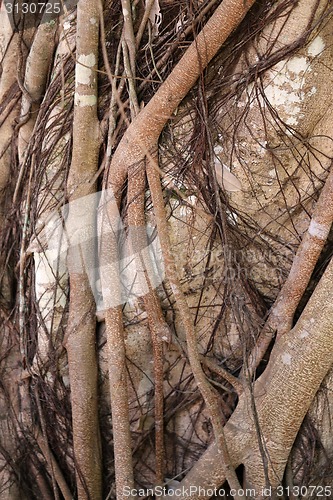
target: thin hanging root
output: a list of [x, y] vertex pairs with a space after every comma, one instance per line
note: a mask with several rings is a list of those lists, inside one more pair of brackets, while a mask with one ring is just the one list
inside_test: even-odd
[[54, 496], [55, 500], [59, 498], [57, 487], [58, 486], [65, 500], [71, 500], [73, 496], [68, 486], [60, 468], [50, 448], [47, 440], [46, 431], [46, 427], [45, 420], [43, 414], [37, 386], [35, 389], [35, 394], [39, 416], [41, 421], [41, 425], [43, 433], [37, 428], [37, 435], [36, 439], [39, 446], [42, 452], [47, 463], [52, 480]]
[[200, 359], [203, 364], [212, 371], [219, 375], [221, 377], [225, 379], [234, 389], [238, 396], [239, 396], [243, 393], [244, 389], [242, 382], [238, 381], [240, 380], [234, 376], [222, 367], [217, 364], [213, 359], [210, 359], [200, 354]]
[[148, 0], [148, 2], [146, 2], [144, 15], [143, 16], [138, 30], [136, 36], [136, 49], [138, 49], [148, 21], [152, 7], [153, 7], [155, 0]]
[[131, 3], [129, 0], [121, 0], [124, 20], [123, 37], [122, 45], [124, 66], [126, 75], [128, 79], [128, 84], [130, 101], [132, 118], [137, 115], [139, 111], [139, 107], [137, 98], [135, 85], [136, 71], [136, 44], [133, 26]]
[[[226, 478], [231, 488], [233, 488], [237, 491], [241, 491], [241, 487], [234, 469], [232, 466], [224, 434], [224, 430], [221, 421], [221, 413], [218, 395], [208, 381], [202, 369], [198, 351], [196, 334], [188, 305], [181, 289], [173, 256], [171, 250], [162, 190], [158, 167], [157, 147], [147, 161], [147, 174], [154, 210], [167, 278], [170, 284], [178, 309], [185, 332], [189, 360], [194, 377], [198, 387], [203, 397], [209, 412], [213, 428], [218, 450], [222, 460], [221, 468], [224, 470]], [[236, 499], [244, 498], [237, 494]]]
[[266, 352], [276, 330], [278, 339], [287, 333], [291, 329], [294, 315], [300, 301], [307, 287], [316, 264], [327, 239], [333, 220], [333, 169], [331, 164], [331, 169], [329, 174], [315, 207], [308, 229], [299, 246], [291, 267], [288, 277], [281, 290], [272, 308], [269, 316], [261, 332], [256, 345], [250, 356], [247, 374], [251, 377]]
[[168, 327], [165, 322], [159, 301], [155, 290], [152, 289], [147, 270], [147, 264], [149, 267], [149, 262], [144, 262], [141, 252], [136, 249], [147, 249], [148, 243], [145, 226], [145, 215], [144, 210], [145, 202], [144, 197], [146, 180], [143, 165], [139, 165], [129, 170], [128, 191], [129, 206], [128, 209], [128, 223], [132, 234], [131, 241], [133, 254], [137, 251], [136, 267], [140, 277], [142, 276], [142, 286], [147, 286], [149, 290], [143, 297], [144, 305], [147, 314], [149, 327], [151, 334], [153, 350], [154, 364], [155, 402], [155, 435], [156, 477], [155, 481], [156, 485], [161, 485], [164, 481], [164, 464], [165, 460], [164, 443], [164, 426], [163, 422], [164, 408], [163, 383], [163, 338], [168, 335]]

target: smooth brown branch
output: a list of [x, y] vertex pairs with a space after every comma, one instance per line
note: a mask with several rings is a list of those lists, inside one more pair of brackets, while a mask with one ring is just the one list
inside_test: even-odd
[[57, 24], [47, 23], [41, 23], [37, 30], [36, 34], [27, 59], [25, 72], [24, 83], [20, 84], [20, 79], [18, 76], [18, 82], [22, 91], [22, 95], [20, 123], [18, 146], [19, 157], [20, 163], [23, 163], [26, 149], [32, 135], [34, 127], [47, 82], [50, 67], [54, 52]]
[[129, 418], [128, 391], [128, 383], [122, 309], [121, 286], [119, 272], [119, 266], [118, 243], [114, 229], [119, 223], [119, 211], [116, 199], [107, 200], [102, 198], [99, 209], [100, 213], [98, 221], [99, 226], [102, 230], [99, 256], [100, 260], [102, 290], [105, 310], [105, 318], [108, 354], [108, 364], [112, 419], [116, 485], [117, 498], [124, 498], [123, 493], [125, 487], [133, 490], [134, 484], [132, 453], [132, 447]]
[[110, 175], [115, 193], [121, 192], [126, 179], [129, 166], [142, 160], [156, 145], [161, 132], [174, 111], [193, 86], [202, 72], [234, 29], [237, 27], [256, 0], [249, 0], [245, 7], [243, 0], [224, 0], [217, 8], [214, 13], [180, 60], [168, 77], [145, 107], [141, 110], [137, 119], [133, 121], [120, 142], [113, 156], [110, 168]]

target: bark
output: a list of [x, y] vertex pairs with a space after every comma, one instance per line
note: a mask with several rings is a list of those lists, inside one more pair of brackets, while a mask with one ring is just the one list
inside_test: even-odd
[[161, 86], [156, 93], [127, 130], [117, 148], [112, 159], [110, 170], [113, 179], [112, 186], [115, 192], [120, 191], [126, 178], [129, 165], [136, 163], [143, 159], [156, 144], [162, 130], [168, 120], [179, 104], [193, 86], [201, 73], [233, 30], [237, 27], [252, 5], [254, 4], [254, 0], [247, 1], [239, 0], [224, 0], [204, 27], [167, 79]]
[[[268, 472], [270, 482], [273, 488], [281, 483], [291, 448], [301, 424], [322, 381], [333, 364], [331, 323], [333, 312], [333, 261], [331, 261], [295, 327], [277, 342], [272, 352], [269, 364], [264, 373], [254, 384], [253, 393], [262, 438], [268, 458]], [[248, 487], [257, 489], [257, 497], [266, 484], [263, 461], [258, 445], [254, 424], [250, 393], [247, 389], [241, 396], [237, 407], [224, 429], [232, 465], [236, 467], [243, 463]], [[221, 457], [214, 442], [196, 463], [178, 487], [188, 488], [192, 485], [205, 489], [219, 487], [226, 479], [221, 463]], [[206, 498], [205, 495], [194, 495], [193, 499]], [[318, 317], [318, 310], [322, 311]]]
[[[112, 231], [112, 223], [116, 222], [118, 211], [119, 196], [130, 166], [144, 160], [146, 155], [150, 156], [150, 151], [154, 147], [163, 128], [172, 113], [194, 84], [199, 75], [219, 49], [227, 37], [238, 25], [248, 10], [253, 5], [254, 0], [245, 4], [241, 1], [227, 0], [221, 4], [171, 74], [148, 104], [139, 114], [129, 127], [117, 148], [111, 162], [107, 185], [116, 196], [107, 208], [108, 217], [111, 222], [110, 235]], [[128, 414], [128, 410], [125, 366], [125, 351], [123, 341], [123, 329], [121, 315], [119, 307], [108, 309], [105, 316], [108, 341], [114, 352], [109, 347], [110, 365], [109, 373], [110, 379], [113, 421], [115, 441], [114, 443], [116, 460], [119, 460], [117, 483], [118, 496], [123, 490], [124, 486], [132, 484], [129, 431], [124, 421], [118, 426], [117, 422]], [[110, 296], [109, 287], [111, 282], [115, 288], [114, 297], [120, 296], [117, 284], [119, 280], [114, 268], [106, 277], [102, 277], [103, 296], [107, 301]], [[103, 262], [117, 256], [115, 243], [103, 241], [102, 246]], [[198, 370], [202, 370], [199, 362]]]
[[80, 0], [78, 4], [76, 48], [75, 103], [74, 112], [72, 161], [68, 180], [69, 212], [67, 224], [68, 236], [71, 243], [68, 256], [68, 263], [70, 282], [70, 304], [68, 324], [65, 343], [68, 359], [71, 393], [74, 451], [76, 463], [78, 498], [100, 499], [102, 495], [101, 452], [97, 399], [97, 362], [95, 342], [96, 326], [95, 302], [89, 280], [95, 268], [95, 195], [96, 185], [92, 180], [98, 168], [99, 136], [99, 124], [97, 116], [97, 81], [99, 26], [99, 18], [98, 1]]
[[[215, 391], [206, 378], [201, 366], [198, 349], [197, 338], [190, 311], [185, 297], [183, 293], [179, 282], [169, 239], [162, 190], [158, 172], [156, 158], [155, 161], [151, 160], [147, 171], [159, 236], [161, 241], [161, 245], [167, 277], [177, 304], [184, 329], [186, 333], [186, 342], [190, 364], [197, 385], [201, 393], [209, 411], [214, 432], [215, 440], [217, 444], [217, 452], [221, 459], [222, 467], [229, 485], [237, 491], [240, 490], [240, 485], [230, 460], [229, 452], [221, 422], [221, 417], [218, 394]], [[241, 498], [242, 495], [235, 494], [235, 498]]]
[[306, 290], [320, 255], [323, 249], [330, 231], [333, 219], [333, 170], [331, 166], [331, 170], [322, 190], [311, 219], [309, 227], [300, 244], [290, 270], [288, 277], [283, 286], [272, 308], [268, 319], [260, 335], [256, 345], [251, 355], [249, 363], [248, 372], [252, 375], [266, 351], [275, 331], [277, 331], [277, 337], [284, 335], [291, 329], [294, 315], [301, 299]]
[[[70, 132], [66, 131], [68, 118], [71, 114], [71, 96], [72, 84], [66, 81], [63, 88], [63, 99], [49, 106], [49, 92], [45, 93], [43, 106], [48, 106], [49, 111], [44, 133], [42, 146], [44, 161], [38, 167], [42, 169], [40, 187], [37, 197], [38, 217], [26, 254], [33, 253], [35, 269], [35, 292], [39, 311], [38, 334], [38, 343], [32, 369], [36, 373], [52, 375], [49, 370], [49, 363], [54, 349], [60, 350], [59, 344], [62, 340], [62, 331], [61, 324], [64, 317], [67, 299], [66, 292], [68, 285], [68, 274], [65, 259], [65, 235], [62, 228], [62, 222], [59, 208], [63, 202], [65, 195], [66, 172], [63, 167], [64, 158], [69, 150]], [[75, 38], [74, 33], [63, 30], [63, 26], [73, 20], [73, 13], [63, 19], [61, 34], [55, 55], [50, 80], [54, 82], [62, 78], [68, 50], [75, 51]], [[40, 87], [44, 89], [45, 69], [45, 58], [41, 72], [34, 80], [37, 86], [36, 92], [41, 96]], [[66, 384], [68, 379], [65, 366], [67, 362], [63, 355], [60, 364]], [[36, 119], [32, 114], [29, 121]], [[43, 41], [45, 36], [40, 35]]]
[[[104, 61], [112, 90], [109, 125], [107, 146], [103, 163], [98, 171], [101, 134], [97, 112], [104, 114], [108, 96], [97, 96], [97, 72], [104, 88], [104, 70], [98, 70], [98, 19], [102, 18], [100, 1], [79, 0], [78, 12], [72, 160], [65, 192], [67, 144], [71, 134], [61, 137], [64, 125], [71, 115], [71, 102], [64, 95], [73, 91], [71, 77], [64, 73], [66, 62], [60, 52], [73, 56], [75, 46], [59, 45], [49, 86], [46, 90], [47, 70], [53, 56], [52, 36], [45, 40], [46, 26], [36, 33], [26, 68], [25, 80], [16, 84], [18, 73], [15, 64], [18, 42], [16, 35], [10, 38], [8, 28], [0, 36], [0, 47], [4, 61], [0, 82], [0, 149], [0, 187], [8, 186], [10, 163], [16, 151], [9, 142], [18, 113], [19, 86], [22, 93], [18, 151], [22, 162], [13, 200], [19, 201], [22, 191], [27, 198], [21, 241], [19, 313], [11, 313], [17, 323], [1, 311], [4, 333], [0, 343], [3, 394], [0, 403], [3, 456], [1, 460], [0, 489], [10, 483], [7, 498], [19, 498], [19, 489], [13, 480], [13, 472], [24, 479], [27, 469], [36, 479], [35, 491], [46, 498], [59, 495], [58, 486], [66, 499], [72, 496], [70, 489], [76, 481], [78, 498], [102, 498], [102, 483], [107, 489], [116, 476], [116, 498], [125, 498], [125, 487], [132, 488], [139, 482], [162, 484], [170, 470], [182, 471], [198, 460], [178, 487], [218, 488], [226, 479], [233, 488], [240, 489], [235, 470], [242, 463], [245, 468], [245, 487], [257, 489], [254, 498], [260, 499], [263, 486], [280, 484], [297, 433], [321, 381], [333, 363], [331, 321], [332, 316], [333, 272], [331, 263], [295, 327], [291, 330], [294, 313], [329, 233], [332, 219], [332, 172], [320, 196], [307, 234], [302, 221], [304, 236], [289, 275], [265, 328], [269, 330], [266, 341], [277, 328], [279, 335], [264, 374], [252, 384], [231, 374], [212, 349], [207, 359], [204, 355], [219, 334], [229, 343], [229, 331], [221, 335], [217, 328], [220, 304], [206, 302], [206, 284], [210, 283], [210, 255], [206, 267], [191, 263], [204, 274], [202, 289], [197, 294], [192, 278], [183, 282], [183, 263], [170, 243], [170, 228], [181, 210], [173, 212], [170, 224], [167, 220], [162, 190], [156, 152], [159, 135], [170, 117], [229, 34], [233, 31], [254, 1], [223, 0], [205, 27], [149, 103], [139, 111], [134, 76], [142, 73], [137, 57], [152, 1], [148, 3], [135, 39], [129, 1], [122, 0], [124, 38], [119, 41], [117, 57], [113, 51], [118, 27], [105, 16], [106, 26], [101, 35]], [[67, 440], [70, 426], [62, 406], [59, 412], [59, 426], [53, 435], [43, 412], [62, 404], [66, 391], [56, 370], [47, 370], [58, 354], [59, 333], [65, 323], [66, 275], [53, 267], [59, 252], [46, 249], [38, 233], [25, 254], [29, 224], [42, 223], [60, 206], [67, 195], [69, 214], [59, 238], [67, 238], [70, 282], [68, 323], [65, 339], [70, 375], [75, 468], [73, 472], [71, 443], [58, 449], [54, 437]], [[208, 163], [199, 173], [208, 183], [205, 202], [197, 198], [194, 205], [176, 184], [172, 187], [184, 209], [196, 212], [195, 217], [186, 217], [179, 240], [192, 239], [204, 237], [209, 255], [216, 243], [221, 256], [220, 240], [215, 237], [219, 222], [213, 219], [216, 205], [222, 220], [221, 240], [230, 231], [242, 238], [242, 224], [229, 227], [228, 203], [236, 193], [242, 195], [244, 188], [229, 171], [233, 194], [228, 194], [224, 177], [219, 186], [207, 175]], [[145, 229], [145, 165], [149, 177], [150, 193], [164, 257], [167, 278], [163, 296], [164, 313], [150, 278], [150, 264], [140, 252], [147, 244]], [[101, 359], [101, 375], [109, 371], [112, 423], [110, 416], [108, 395], [98, 395], [107, 409], [100, 412], [103, 423], [106, 477], [102, 480], [97, 391], [96, 326], [96, 286], [99, 279], [102, 283], [108, 352], [106, 369]], [[123, 228], [119, 208], [121, 197], [129, 208], [123, 219], [129, 226], [129, 239], [136, 262], [138, 287], [142, 285], [145, 314], [140, 301], [123, 308], [120, 257], [116, 234]], [[255, 342], [255, 323], [241, 300], [233, 300], [227, 286], [219, 282], [217, 295], [223, 299], [222, 308], [237, 309], [231, 320], [221, 308], [226, 331], [238, 328], [239, 351], [243, 351], [246, 373], [246, 342]], [[271, 48], [271, 25], [254, 46], [261, 49], [250, 64], [269, 80], [261, 65]], [[196, 155], [200, 138], [212, 154], [214, 135], [208, 141], [209, 126], [202, 132], [211, 119], [207, 112], [193, 126]], [[34, 462], [25, 461], [22, 476], [19, 447], [31, 430], [37, 442]], [[31, 402], [30, 382], [38, 376], [44, 390], [37, 410]], [[104, 167], [106, 172], [96, 231], [96, 181]], [[112, 149], [126, 120], [127, 105], [133, 119], [114, 154], [109, 168]], [[172, 335], [162, 313], [177, 330], [173, 337], [179, 347], [171, 353], [162, 342]], [[112, 72], [116, 56], [116, 75], [123, 73], [118, 89], [127, 91], [130, 100], [123, 105]], [[180, 436], [187, 447], [180, 462], [170, 457], [180, 444], [169, 445]], [[206, 376], [208, 370], [227, 381], [227, 388], [213, 380], [218, 390], [213, 389]], [[237, 404], [234, 392], [238, 394], [238, 406], [223, 429], [222, 424], [232, 412], [222, 414], [230, 402]], [[210, 106], [210, 92], [202, 93], [198, 114]], [[28, 253], [34, 252], [36, 297], [33, 288]], [[8, 205], [4, 193], [0, 200], [1, 224], [5, 219]], [[308, 169], [315, 178], [313, 194], [323, 178], [311, 164]], [[201, 231], [196, 229], [197, 204], [203, 204]], [[285, 25], [284, 10], [273, 26], [278, 32]], [[190, 424], [183, 434], [174, 431], [186, 411], [182, 425]], [[148, 51], [154, 60], [155, 40], [149, 37]], [[237, 81], [236, 88], [251, 94], [250, 86]], [[96, 258], [96, 232], [100, 238], [100, 263]], [[140, 329], [125, 323], [133, 312], [130, 321], [144, 322]], [[38, 337], [29, 323], [37, 314]], [[301, 20], [302, 30], [309, 26], [308, 12]], [[201, 406], [197, 416], [191, 405], [194, 398]], [[150, 343], [146, 322], [151, 334], [154, 360], [150, 359]], [[205, 437], [196, 432], [205, 419]], [[197, 460], [204, 445], [214, 439], [206, 452]], [[180, 353], [182, 369], [173, 370]], [[295, 8], [296, 18], [305, 3], [299, 2]], [[36, 159], [37, 141], [43, 136], [43, 142]], [[143, 455], [155, 445], [155, 457]], [[104, 339], [98, 334], [98, 347], [103, 351]], [[232, 290], [244, 295], [238, 281]], [[245, 107], [265, 105], [248, 100]], [[235, 107], [234, 93], [228, 102], [233, 111]], [[10, 303], [7, 285], [2, 296]], [[199, 22], [197, 17], [187, 29], [187, 33]], [[316, 135], [327, 135], [327, 124]], [[122, 114], [116, 129], [117, 107]], [[154, 410], [150, 391], [155, 386]], [[281, 0], [272, 6], [273, 10], [284, 4]], [[237, 146], [234, 136], [230, 157]], [[38, 417], [42, 432], [33, 424]], [[179, 6], [174, 2], [169, 2], [171, 11]], [[27, 369], [22, 380], [21, 362]], [[53, 85], [55, 77], [65, 84]], [[154, 71], [160, 66], [163, 56], [158, 59]], [[315, 10], [325, 2], [315, 1]], [[191, 498], [206, 498], [203, 492]], [[37, 169], [40, 158], [45, 169]], [[242, 353], [235, 358], [240, 367]], [[258, 357], [250, 367], [253, 374]], [[211, 233], [207, 221], [216, 227]], [[167, 51], [178, 44], [170, 42]], [[17, 338], [16, 323], [22, 338]], [[249, 191], [244, 198], [250, 203]], [[214, 433], [209, 429], [210, 417]]]
[[19, 131], [18, 150], [20, 163], [24, 162], [24, 153], [30, 140], [37, 117], [41, 101], [46, 88], [47, 80], [55, 46], [55, 36], [57, 29], [57, 25], [54, 21], [42, 23], [37, 30], [27, 60], [26, 65], [24, 82], [21, 83], [22, 90], [21, 113], [20, 118], [21, 126]]
[[[19, 34], [14, 34], [8, 18], [4, 3], [2, 3], [0, 10], [0, 58], [3, 69], [0, 81], [0, 103], [4, 103], [2, 110], [0, 124], [0, 238], [3, 239], [3, 231], [8, 202], [8, 192], [12, 149], [12, 145], [11, 141], [16, 119], [19, 112], [18, 96], [19, 98], [19, 88], [17, 84], [17, 69], [16, 64], [19, 54]], [[1, 303], [6, 307], [10, 306], [12, 299], [11, 280], [6, 261], [3, 255], [0, 258], [0, 267], [1, 271], [0, 278], [1, 296]]]
[[155, 485], [161, 485], [164, 481], [165, 458], [164, 443], [164, 424], [163, 420], [164, 408], [163, 381], [164, 373], [163, 341], [167, 340], [169, 335], [169, 329], [165, 321], [157, 293], [154, 289], [150, 278], [153, 274], [151, 263], [147, 257], [145, 258], [143, 253], [148, 247], [148, 239], [146, 233], [144, 208], [145, 206], [145, 187], [146, 181], [144, 165], [142, 164], [129, 170], [128, 195], [129, 199], [128, 216], [128, 222], [130, 230], [130, 238], [131, 254], [135, 256], [135, 263], [136, 273], [134, 287], [138, 286], [143, 299], [152, 340], [154, 365], [154, 386], [155, 450]]
[[[1, 495], [4, 500], [17, 500], [24, 497], [19, 487], [16, 474], [17, 470], [16, 462], [19, 458], [17, 442], [17, 425], [20, 409], [19, 391], [18, 387], [21, 377], [19, 341], [7, 311], [12, 306], [13, 296], [13, 278], [8, 268], [7, 255], [1, 252], [0, 261], [0, 294], [1, 314], [0, 318], [1, 326], [0, 348], [1, 358], [1, 381], [3, 389], [0, 396], [0, 487]], [[19, 49], [19, 34], [14, 34], [9, 21], [3, 2], [0, 9], [0, 59], [2, 67], [0, 82], [0, 104], [1, 108], [0, 129], [0, 241], [5, 237], [5, 223], [9, 204], [11, 163], [13, 150], [11, 141], [19, 111], [19, 88], [16, 81], [17, 73], [16, 63], [18, 59]]]

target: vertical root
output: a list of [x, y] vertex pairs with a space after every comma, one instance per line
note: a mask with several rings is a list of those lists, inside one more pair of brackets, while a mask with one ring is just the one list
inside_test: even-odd
[[168, 327], [165, 322], [159, 301], [156, 292], [151, 285], [147, 270], [150, 262], [144, 262], [142, 255], [138, 249], [142, 249], [147, 248], [148, 243], [146, 234], [144, 209], [145, 203], [144, 197], [145, 187], [145, 172], [142, 165], [129, 171], [128, 194], [129, 201], [128, 216], [128, 222], [133, 234], [131, 241], [133, 254], [137, 251], [139, 256], [136, 263], [136, 267], [141, 275], [143, 281], [142, 286], [148, 287], [148, 292], [143, 296], [144, 306], [147, 313], [149, 327], [151, 334], [153, 350], [154, 364], [155, 404], [155, 452], [156, 462], [155, 466], [156, 472], [156, 485], [161, 485], [164, 481], [164, 463], [165, 459], [164, 444], [164, 425], [163, 421], [164, 409], [163, 380], [163, 337], [168, 334]]
[[[184, 329], [185, 330], [189, 360], [195, 380], [209, 411], [219, 454], [221, 455], [222, 464], [221, 466], [225, 472], [226, 478], [231, 488], [233, 488], [238, 492], [241, 488], [236, 473], [232, 466], [227, 446], [221, 421], [221, 414], [218, 394], [214, 390], [207, 380], [202, 368], [198, 351], [196, 334], [188, 305], [181, 288], [171, 250], [162, 190], [159, 173], [157, 166], [158, 162], [156, 149], [149, 159], [147, 165], [147, 175], [153, 203], [156, 220], [167, 277], [173, 292]], [[241, 498], [239, 495], [234, 498]]]

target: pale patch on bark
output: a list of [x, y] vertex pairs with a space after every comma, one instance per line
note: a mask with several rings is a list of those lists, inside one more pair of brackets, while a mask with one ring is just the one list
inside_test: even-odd
[[[265, 94], [271, 105], [276, 108], [286, 116], [286, 123], [293, 125], [297, 125], [299, 117], [302, 117], [300, 105], [305, 98], [304, 86], [305, 80], [304, 76], [307, 71], [311, 71], [310, 61], [306, 57], [298, 56], [290, 59], [286, 62], [283, 61], [277, 64], [270, 72], [271, 79], [265, 88]], [[265, 101], [261, 100], [263, 106]]]
[[81, 54], [78, 59], [78, 63], [76, 66], [76, 86], [80, 84], [87, 85], [91, 84], [91, 78], [93, 74], [91, 68], [95, 66], [96, 62], [96, 58], [94, 54], [89, 54], [87, 55]]
[[310, 235], [322, 240], [326, 240], [329, 234], [330, 230], [330, 226], [326, 224], [322, 224], [314, 220], [311, 220], [308, 231]]
[[310, 44], [308, 47], [307, 52], [310, 57], [315, 57], [321, 54], [325, 48], [325, 43], [322, 37], [321, 36], [317, 36]]
[[83, 95], [76, 92], [75, 95], [74, 99], [75, 105], [82, 107], [90, 107], [96, 105], [97, 101], [97, 97], [94, 95]]
[[292, 356], [288, 353], [284, 353], [281, 357], [283, 363], [290, 366], [292, 362]]
[[309, 336], [309, 332], [306, 330], [302, 330], [300, 333], [300, 338], [303, 339], [307, 338]]

